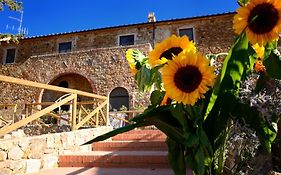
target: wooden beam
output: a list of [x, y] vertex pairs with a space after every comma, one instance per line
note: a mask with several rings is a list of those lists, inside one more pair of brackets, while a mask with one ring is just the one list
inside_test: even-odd
[[110, 106], [109, 96], [108, 96], [106, 101], [107, 101], [106, 115], [106, 126], [110, 126], [109, 113], [109, 104]]
[[61, 117], [61, 116], [58, 115], [51, 112], [46, 114], [47, 115], [49, 115], [57, 119], [67, 121], [68, 123], [69, 120]]
[[74, 94], [67, 97], [59, 102], [48, 107], [36, 113], [29, 116], [24, 119], [17, 122], [9, 126], [1, 128], [0, 131], [0, 137], [5, 135], [6, 134], [23, 126], [34, 120], [35, 120], [46, 114], [60, 106], [63, 105], [69, 101], [74, 99], [76, 96], [76, 94]]
[[107, 100], [104, 101], [104, 102], [91, 112], [79, 123], [76, 125], [77, 129], [78, 129], [82, 126], [94, 115], [107, 104]]
[[113, 114], [126, 113], [141, 113], [144, 111], [142, 110], [134, 110], [136, 111], [131, 110], [129, 111], [110, 111], [109, 114]]
[[114, 115], [112, 115], [110, 116], [116, 119], [121, 120], [127, 123], [132, 124], [134, 122], [131, 122], [125, 119], [118, 117]]
[[104, 122], [106, 123], [106, 119], [104, 114], [102, 110], [102, 109], [99, 111], [101, 114]]
[[77, 130], [76, 125], [76, 121], [77, 107], [77, 94], [75, 94], [74, 93], [75, 97], [72, 101], [73, 105], [72, 103], [72, 112], [71, 117], [72, 115], [71, 123], [71, 127], [72, 131]]
[[102, 99], [107, 99], [107, 97], [94, 94], [87, 92], [82, 91], [73, 89], [60, 87], [56, 86], [50, 85], [45, 84], [31, 81], [17, 78], [6, 76], [0, 75], [0, 81], [1, 81], [9, 83], [18, 84], [20, 85], [32, 87], [44, 89], [48, 90], [61, 92], [68, 93], [77, 94], [83, 96], [95, 98]]
[[17, 105], [18, 104], [0, 104], [0, 107], [13, 107]]
[[88, 115], [89, 113], [85, 108], [85, 107], [81, 105], [81, 109]]
[[[27, 105], [39, 105], [46, 106], [51, 105], [57, 102], [44, 102], [38, 103], [40, 102], [36, 103], [24, 103]], [[78, 105], [84, 105], [95, 104], [98, 102], [94, 101], [83, 101], [81, 102], [77, 102]], [[65, 104], [68, 105], [72, 104], [73, 103], [69, 102], [67, 103]], [[1, 107], [1, 103], [0, 105]]]

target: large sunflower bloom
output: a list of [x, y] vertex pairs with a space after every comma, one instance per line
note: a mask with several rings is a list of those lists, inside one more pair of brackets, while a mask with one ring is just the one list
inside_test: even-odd
[[209, 66], [210, 61], [206, 57], [200, 53], [190, 52], [184, 51], [172, 59], [174, 60], [169, 60], [162, 70], [162, 77], [165, 90], [168, 97], [178, 102], [182, 102], [184, 104], [189, 104], [193, 105], [199, 98], [204, 98], [204, 94], [208, 91], [209, 87], [213, 85], [215, 78], [214, 72], [215, 68], [213, 66]]
[[167, 38], [160, 43], [156, 44], [155, 48], [149, 54], [149, 62], [152, 66], [153, 67], [163, 64], [167, 62], [167, 60], [172, 60], [172, 59], [175, 54], [175, 56], [177, 55], [185, 49], [187, 50], [196, 51], [196, 49], [194, 43], [190, 41], [189, 40], [187, 36], [179, 37], [175, 36], [177, 35], [172, 35], [172, 36]]
[[234, 23], [233, 27], [235, 31], [238, 35], [242, 33], [245, 28], [246, 34], [249, 41], [253, 44], [258, 43], [259, 45], [263, 45], [274, 40], [278, 39], [278, 35], [281, 30], [281, 0], [250, 0], [246, 5], [241, 7], [237, 9], [237, 13], [234, 17]]

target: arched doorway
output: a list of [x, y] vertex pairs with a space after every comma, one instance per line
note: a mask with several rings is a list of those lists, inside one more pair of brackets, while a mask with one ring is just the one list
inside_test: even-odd
[[118, 88], [113, 89], [110, 94], [109, 98], [110, 104], [110, 111], [116, 110], [119, 111], [125, 107], [126, 107], [127, 110], [129, 110], [129, 96], [128, 91], [124, 88], [120, 87], [116, 87]]
[[[124, 88], [120, 87], [116, 87], [118, 88], [113, 89], [110, 94], [109, 97], [110, 109], [108, 110], [113, 111], [120, 111], [129, 110], [129, 96], [128, 91]], [[123, 122], [124, 121], [119, 119], [128, 119], [129, 116], [127, 114], [117, 112], [119, 113], [111, 113], [110, 116], [112, 115], [113, 115], [110, 119], [110, 123], [113, 128], [118, 128], [123, 126], [127, 124]]]
[[[88, 79], [81, 75], [73, 73], [69, 73], [67, 74], [63, 74], [57, 77], [48, 84], [53, 85], [61, 87], [75, 89], [87, 92], [93, 93], [93, 88], [88, 80]], [[52, 102], [57, 100], [65, 94], [63, 93], [62, 93], [54, 91], [45, 90], [42, 95], [41, 102]], [[86, 99], [86, 97], [80, 97], [81, 100], [85, 101]]]
[[[49, 83], [49, 85], [53, 85], [61, 87], [75, 89], [87, 92], [93, 93], [93, 88], [87, 78], [86, 78], [81, 75], [73, 73], [69, 73], [67, 74], [63, 74], [57, 77]], [[45, 89], [42, 93], [41, 98], [41, 102], [52, 102], [59, 101], [64, 98], [68, 96], [70, 94], [68, 94], [61, 92], [46, 90]], [[61, 116], [63, 118], [68, 119], [71, 111], [71, 105], [61, 105], [63, 106], [57, 108], [52, 111]], [[42, 118], [45, 123], [58, 123], [58, 122], [55, 118], [48, 116], [43, 118]], [[89, 101], [93, 99], [86, 97], [82, 96], [78, 96], [80, 102], [81, 101]], [[67, 124], [67, 122], [61, 122], [60, 120], [59, 124]], [[87, 105], [83, 107], [87, 108]], [[43, 108], [46, 106], [42, 106]]]

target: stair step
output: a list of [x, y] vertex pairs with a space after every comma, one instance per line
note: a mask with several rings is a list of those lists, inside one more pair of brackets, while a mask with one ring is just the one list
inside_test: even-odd
[[113, 151], [115, 152], [109, 151], [92, 151], [92, 152], [67, 155], [63, 155], [59, 157], [59, 167], [117, 167], [122, 168], [120, 167], [137, 168], [169, 168], [167, 157], [167, 151]]
[[139, 151], [144, 150], [159, 151], [163, 151], [167, 150], [167, 146], [165, 142], [163, 141], [113, 141], [109, 142], [107, 141], [105, 142], [97, 142], [92, 144], [92, 149], [95, 151], [125, 151], [130, 150], [134, 151], [137, 150]]
[[[68, 175], [72, 174], [81, 175], [172, 175], [174, 174], [171, 168], [167, 169], [163, 168], [158, 169], [144, 168], [107, 168], [87, 167], [62, 167], [60, 168], [56, 168], [52, 169], [42, 170], [39, 172], [27, 174], [28, 175]], [[188, 174], [191, 175], [192, 173]]]
[[131, 130], [131, 131], [117, 135], [112, 138], [112, 140], [116, 141], [118, 140], [122, 141], [129, 140], [147, 140], [164, 141], [166, 139], [166, 135], [159, 130]]

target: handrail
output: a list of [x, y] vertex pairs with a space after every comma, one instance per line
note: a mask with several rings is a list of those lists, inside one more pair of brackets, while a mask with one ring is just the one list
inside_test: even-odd
[[59, 87], [57, 86], [44, 84], [31, 81], [17, 78], [6, 76], [0, 75], [0, 81], [16, 84], [32, 87], [44, 89], [54, 91], [62, 92], [66, 93], [70, 93], [79, 95], [89, 97], [95, 98], [102, 99], [106, 100], [107, 98], [107, 97], [94, 94], [78, 90], [74, 89]]
[[76, 94], [72, 94], [61, 101], [46, 108], [36, 113], [29, 116], [24, 119], [21, 120], [17, 122], [12, 125], [7, 126], [0, 129], [0, 137], [3, 136], [8, 133], [29, 123], [30, 122], [37, 119], [42, 116], [46, 114], [60, 106], [65, 104], [65, 103], [70, 101], [76, 98], [77, 98], [77, 96]]
[[[71, 105], [72, 109], [70, 118], [65, 120], [71, 122], [71, 129], [74, 130], [79, 129], [83, 125], [91, 120], [96, 122], [94, 123], [97, 127], [98, 125], [100, 115], [104, 121], [106, 125], [109, 125], [108, 113], [109, 109], [109, 101], [108, 97], [94, 94], [78, 90], [49, 85], [22, 79], [0, 75], [0, 81], [31, 87], [39, 88], [54, 91], [67, 93], [71, 94], [69, 96], [65, 96], [61, 101], [55, 102], [28, 103], [25, 104], [26, 112], [24, 118], [17, 122], [13, 124], [8, 126], [4, 126], [4, 127], [0, 129], [0, 137], [27, 124], [45, 115], [50, 115], [48, 116], [54, 117], [61, 120], [64, 120], [61, 116], [53, 113], [52, 111], [57, 108], [63, 105]], [[78, 95], [93, 98], [95, 98], [95, 101], [88, 101], [78, 102], [77, 99]], [[82, 104], [87, 105], [91, 105], [91, 108], [94, 107], [93, 111], [88, 113], [84, 107], [82, 107]], [[17, 104], [0, 104], [0, 107], [14, 106], [14, 115], [16, 111]], [[48, 106], [40, 111], [41, 107], [37, 109], [34, 108], [37, 105]], [[106, 118], [102, 109], [106, 106]], [[81, 109], [85, 112], [86, 116], [81, 116]], [[77, 115], [77, 109], [79, 109], [78, 120], [76, 119]], [[96, 117], [94, 121], [92, 117]]]

